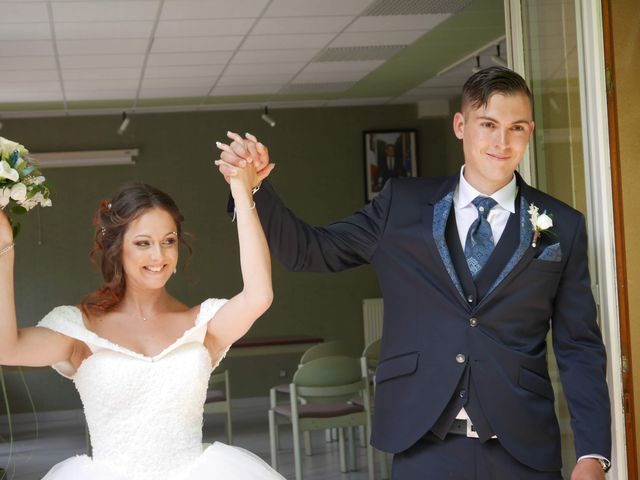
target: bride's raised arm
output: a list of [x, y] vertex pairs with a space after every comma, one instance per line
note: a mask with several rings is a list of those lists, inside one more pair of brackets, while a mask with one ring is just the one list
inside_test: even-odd
[[13, 245], [13, 235], [11, 226], [6, 215], [0, 209], [0, 365], [41, 366], [47, 366], [71, 358], [76, 340], [48, 329], [33, 327], [18, 329], [17, 325], [14, 294], [14, 267], [15, 249]]
[[252, 189], [260, 182], [252, 165], [245, 168], [240, 168], [235, 176], [231, 177], [230, 182], [231, 191], [234, 201], [240, 251], [240, 261], [243, 283], [243, 290], [227, 302], [218, 310], [208, 326], [208, 333], [215, 345], [214, 349], [221, 350], [227, 347], [245, 334], [256, 320], [270, 307], [273, 297], [270, 257], [268, 246], [253, 200]]

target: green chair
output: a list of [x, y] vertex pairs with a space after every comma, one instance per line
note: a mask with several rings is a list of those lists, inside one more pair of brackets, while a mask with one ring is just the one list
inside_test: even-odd
[[[331, 356], [312, 360], [300, 366], [296, 372], [290, 385], [290, 403], [277, 405], [269, 410], [270, 441], [272, 465], [276, 470], [278, 466], [277, 449], [279, 424], [292, 424], [295, 470], [296, 480], [302, 480], [302, 466], [300, 446], [301, 434], [311, 431], [338, 428], [340, 456], [340, 467], [342, 472], [348, 471], [345, 449], [344, 429], [348, 427], [350, 435], [351, 468], [356, 469], [356, 456], [353, 428], [364, 424], [368, 438], [371, 430], [370, 411], [369, 382], [361, 375], [360, 360], [344, 356]], [[367, 460], [369, 479], [373, 480], [374, 476], [372, 447], [367, 443]], [[360, 393], [365, 402], [363, 406], [350, 404], [347, 400]]]
[[[232, 445], [232, 418], [231, 414], [229, 373], [227, 369], [211, 376], [209, 383], [209, 387], [204, 406], [204, 413], [219, 413], [227, 415], [225, 419], [227, 444]], [[223, 389], [215, 389], [214, 387], [224, 383]]]
[[[300, 366], [312, 360], [329, 356], [334, 356], [343, 355], [347, 356], [351, 353], [348, 346], [344, 341], [338, 340], [315, 344], [305, 351], [299, 361]], [[288, 401], [290, 394], [289, 384], [280, 384], [270, 389], [270, 408], [272, 409], [278, 404], [280, 400]], [[307, 432], [304, 436], [305, 455], [311, 455], [311, 438]], [[327, 441], [331, 441], [331, 432], [327, 431]]]

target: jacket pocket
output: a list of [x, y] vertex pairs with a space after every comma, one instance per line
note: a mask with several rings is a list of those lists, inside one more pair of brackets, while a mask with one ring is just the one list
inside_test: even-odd
[[554, 401], [554, 394], [552, 386], [549, 380], [539, 374], [532, 371], [524, 367], [520, 367], [518, 383], [522, 388]]
[[558, 261], [551, 261], [543, 259], [533, 258], [528, 267], [535, 270], [553, 273], [560, 273], [563, 267], [562, 262]]
[[384, 360], [378, 365], [375, 375], [375, 380], [377, 384], [393, 378], [413, 374], [417, 369], [419, 354], [418, 352], [414, 352]]

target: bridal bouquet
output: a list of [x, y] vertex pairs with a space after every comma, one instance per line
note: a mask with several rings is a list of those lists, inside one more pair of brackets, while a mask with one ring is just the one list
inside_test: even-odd
[[50, 194], [51, 189], [35, 163], [28, 155], [28, 151], [22, 144], [0, 137], [0, 209], [7, 207], [9, 212], [8, 216], [14, 230], [14, 238], [18, 233], [21, 225], [12, 219], [10, 214], [20, 215], [26, 213], [37, 205], [44, 207], [51, 206]]

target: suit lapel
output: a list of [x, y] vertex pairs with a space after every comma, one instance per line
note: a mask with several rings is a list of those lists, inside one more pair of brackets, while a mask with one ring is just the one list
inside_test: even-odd
[[459, 177], [455, 176], [450, 178], [436, 194], [432, 200], [428, 202], [423, 211], [423, 232], [428, 245], [432, 249], [436, 249], [435, 256], [440, 259], [445, 274], [451, 281], [446, 283], [451, 287], [452, 293], [465, 308], [469, 310], [469, 306], [464, 299], [464, 293], [450, 255], [445, 236], [447, 223], [450, 215], [452, 211], [454, 191]]
[[537, 248], [532, 247], [533, 228], [530, 219], [528, 211], [529, 202], [525, 196], [530, 192], [529, 188], [516, 171], [517, 180], [520, 186], [519, 219], [519, 242], [517, 248], [499, 275], [493, 283], [482, 300], [479, 305], [485, 303], [493, 294], [507, 283], [509, 278], [516, 275], [527, 266], [536, 253]]

